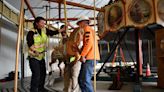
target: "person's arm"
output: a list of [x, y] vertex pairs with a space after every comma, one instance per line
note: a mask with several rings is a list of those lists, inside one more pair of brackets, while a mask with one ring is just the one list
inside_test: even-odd
[[33, 46], [34, 42], [34, 38], [33, 40], [34, 32], [33, 31], [29, 31], [26, 37], [27, 44], [29, 48], [28, 52], [32, 55], [35, 56], [37, 55], [34, 53], [34, 44]]
[[60, 33], [59, 32], [58, 30], [53, 30], [46, 28], [46, 32], [47, 36], [52, 36]]
[[[46, 33], [48, 36], [52, 36], [58, 34], [63, 31], [65, 30], [65, 28], [59, 29], [55, 28], [51, 28], [50, 30], [50, 28], [46, 28]], [[53, 29], [53, 30], [52, 31], [52, 29]]]
[[70, 26], [72, 28], [70, 29], [74, 29], [76, 28], [69, 23], [71, 22], [67, 22], [67, 26]]
[[33, 31], [29, 31], [26, 38], [27, 43], [28, 47], [31, 47], [34, 43], [34, 38], [33, 40], [34, 32]]

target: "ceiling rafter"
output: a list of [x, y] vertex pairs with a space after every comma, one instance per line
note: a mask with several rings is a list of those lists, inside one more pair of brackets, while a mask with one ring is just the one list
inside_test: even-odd
[[28, 0], [24, 0], [26, 5], [27, 5], [28, 8], [34, 18], [36, 17], [34, 12], [33, 9], [32, 9], [30, 4]]
[[[83, 8], [87, 9], [94, 10], [94, 7], [86, 5], [73, 2], [67, 1], [66, 0], [66, 4], [69, 5]], [[64, 3], [63, 0], [45, 0], [48, 1], [58, 3], [62, 3], [63, 4]], [[96, 8], [96, 11], [101, 11], [102, 13], [103, 9], [99, 8]]]
[[[45, 20], [49, 21], [62, 21], [66, 19], [64, 18], [50, 18]], [[79, 19], [77, 18], [67, 18], [67, 20], [69, 20], [74, 21]], [[26, 22], [30, 22], [34, 21], [34, 19], [27, 19]], [[91, 20], [94, 20], [94, 18], [92, 17], [88, 18]]]

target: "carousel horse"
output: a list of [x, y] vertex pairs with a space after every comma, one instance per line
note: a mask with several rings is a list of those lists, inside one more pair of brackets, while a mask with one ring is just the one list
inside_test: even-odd
[[[67, 63], [71, 63], [69, 64], [74, 65], [80, 58], [80, 49], [78, 49], [82, 47], [81, 43], [82, 44], [83, 39], [84, 31], [79, 28], [75, 28], [68, 38], [67, 39], [65, 43], [64, 44], [57, 47], [54, 47], [54, 49], [51, 55], [51, 62], [49, 63], [50, 67], [53, 63], [55, 63], [58, 58], [59, 64], [58, 62], [58, 66], [60, 71], [60, 77], [62, 74], [62, 70], [60, 66], [60, 65], [62, 62]], [[70, 62], [69, 59], [70, 57], [74, 57], [74, 58], [73, 62]]]
[[59, 63], [58, 61], [58, 67], [60, 71], [59, 74], [61, 77], [62, 73], [62, 67], [61, 69], [60, 65], [64, 60], [64, 56], [62, 52], [63, 52], [63, 47], [61, 44], [60, 46], [54, 47], [54, 48], [51, 54], [51, 62], [48, 64], [51, 66], [51, 70], [50, 75], [52, 72], [52, 65], [54, 62], [55, 64], [58, 59]]
[[81, 56], [80, 55], [80, 49], [81, 49], [83, 44], [83, 40], [84, 30], [83, 30], [79, 28], [75, 28], [73, 32], [71, 33], [69, 38], [68, 39], [66, 43], [66, 53], [67, 57], [71, 58], [69, 57], [75, 57], [74, 62], [72, 62], [73, 65], [79, 60]]

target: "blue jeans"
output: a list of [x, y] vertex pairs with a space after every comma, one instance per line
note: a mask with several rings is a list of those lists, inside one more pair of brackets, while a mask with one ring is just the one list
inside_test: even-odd
[[86, 62], [84, 63], [82, 63], [80, 72], [78, 82], [79, 80], [80, 89], [81, 87], [82, 92], [94, 92], [91, 80], [94, 66], [94, 60], [86, 60]]

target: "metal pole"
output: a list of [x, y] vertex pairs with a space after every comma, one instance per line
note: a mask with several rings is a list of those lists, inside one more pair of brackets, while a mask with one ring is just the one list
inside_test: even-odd
[[[64, 0], [64, 12], [65, 22], [65, 26], [67, 26], [67, 13], [66, 7], [67, 3], [66, 5], [66, 0]], [[67, 31], [67, 27], [66, 28], [66, 33]]]
[[[140, 32], [138, 32], [138, 36], [139, 50], [139, 76], [142, 76], [143, 74], [143, 70], [142, 72], [143, 68], [142, 70], [143, 59], [142, 46], [142, 41], [141, 37]], [[139, 30], [140, 30], [140, 29], [139, 28]]]
[[[88, 5], [82, 4], [77, 3], [73, 2], [66, 0], [68, 1], [64, 0], [48, 0], [47, 1], [60, 3], [63, 4], [63, 2], [61, 1], [65, 1], [64, 5], [65, 4], [73, 6], [82, 8], [90, 10], [94, 10], [94, 7]], [[104, 12], [104, 9], [98, 8], [96, 8], [96, 11]]]
[[[24, 76], [25, 78], [24, 72], [25, 68], [24, 70], [24, 20], [22, 21], [22, 25], [21, 30], [22, 28], [21, 35], [21, 86], [24, 91], [27, 92], [24, 86]], [[24, 19], [24, 15], [23, 13], [23, 17]], [[25, 13], [25, 8], [24, 11]]]
[[153, 58], [153, 42], [154, 41], [150, 40], [150, 66], [153, 65], [154, 65]]
[[[46, 73], [49, 68], [49, 40], [50, 40], [50, 37], [48, 36], [47, 43], [46, 43]], [[49, 3], [49, 6], [47, 6], [47, 5], [45, 6], [46, 7], [46, 19], [50, 16], [50, 3]], [[49, 22], [46, 20], [46, 24], [49, 24]], [[49, 7], [49, 10], [48, 10], [48, 7]], [[48, 11], [49, 11], [49, 12]]]
[[150, 40], [148, 40], [148, 62], [146, 62], [150, 64], [150, 60], [151, 62], [150, 57], [151, 59], [150, 50]]
[[110, 50], [110, 45], [109, 44], [111, 43], [107, 42], [107, 50], [109, 54]]
[[[46, 6], [46, 18], [47, 20], [48, 12], [48, 6], [46, 4], [45, 8]], [[46, 23], [47, 25], [47, 21], [46, 19]]]
[[22, 74], [22, 78], [24, 78], [24, 47], [23, 49], [24, 45], [24, 24], [23, 26], [24, 22], [24, 11], [22, 17], [23, 15], [23, 18], [21, 28], [21, 65], [22, 69], [21, 74]]
[[[0, 20], [0, 53], [1, 51], [1, 34], [2, 22]], [[2, 19], [2, 15], [1, 14], [0, 19]]]
[[[94, 92], [96, 92], [96, 53], [97, 55], [96, 50], [96, 44], [97, 46], [96, 41], [97, 41], [96, 37], [96, 33], [95, 31], [94, 38]], [[95, 24], [96, 17], [95, 13], [96, 9], [95, 5], [96, 1], [94, 0], [93, 4], [94, 2], [94, 32], [96, 28], [95, 29], [96, 22]]]
[[23, 18], [24, 6], [24, 0], [21, 0], [21, 4], [20, 13], [19, 26], [19, 28], [17, 38], [17, 42], [16, 51], [16, 55], [15, 68], [15, 73], [14, 86], [14, 92], [17, 92], [18, 84], [18, 69], [19, 59], [19, 55], [20, 43], [21, 35], [21, 31], [22, 27], [21, 29], [22, 25]]
[[139, 57], [139, 38], [138, 40], [139, 36], [139, 31], [136, 27], [135, 33], [136, 47], [136, 58], [137, 66], [137, 70], [136, 83], [139, 83], [140, 71], [139, 70], [140, 68], [139, 65], [140, 67], [139, 62], [140, 64]]
[[61, 18], [61, 3], [58, 3], [58, 8], [59, 6], [58, 10], [59, 16], [59, 21]]
[[137, 69], [136, 73], [137, 71], [136, 76], [136, 83], [133, 89], [133, 92], [141, 92], [141, 88], [140, 75], [140, 54], [139, 50], [140, 46], [138, 45], [140, 45], [139, 40], [139, 28], [136, 28], [135, 31], [135, 35], [136, 49], [136, 59], [137, 65], [136, 63], [137, 67]]

